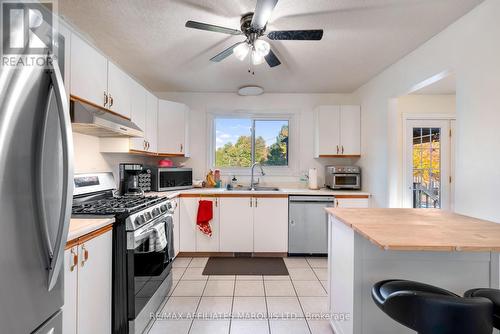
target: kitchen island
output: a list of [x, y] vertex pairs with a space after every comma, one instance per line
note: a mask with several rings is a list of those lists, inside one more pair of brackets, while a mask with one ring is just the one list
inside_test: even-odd
[[499, 288], [500, 225], [490, 222], [434, 209], [349, 209], [329, 208], [329, 259], [329, 295], [330, 323], [337, 334], [397, 334], [413, 332], [395, 322], [376, 307], [371, 298], [371, 289], [374, 283], [388, 279], [405, 279], [423, 282], [444, 288], [460, 295], [466, 290], [477, 287], [486, 287]]

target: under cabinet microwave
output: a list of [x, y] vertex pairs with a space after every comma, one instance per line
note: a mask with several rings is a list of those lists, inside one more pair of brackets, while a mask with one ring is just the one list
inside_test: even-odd
[[150, 167], [152, 175], [151, 180], [152, 186], [152, 190], [157, 192], [177, 190], [188, 189], [193, 188], [193, 175], [192, 168], [178, 168]]

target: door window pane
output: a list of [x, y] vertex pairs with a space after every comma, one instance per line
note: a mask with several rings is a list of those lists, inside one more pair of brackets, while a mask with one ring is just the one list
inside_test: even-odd
[[441, 208], [441, 128], [413, 128], [413, 208]]

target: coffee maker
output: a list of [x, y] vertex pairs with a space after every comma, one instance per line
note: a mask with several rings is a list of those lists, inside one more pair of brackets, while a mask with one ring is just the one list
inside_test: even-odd
[[143, 166], [141, 164], [127, 163], [120, 163], [119, 168], [119, 174], [120, 180], [119, 193], [121, 196], [126, 195], [143, 195], [143, 191], [139, 185], [139, 174], [141, 174], [143, 170]]

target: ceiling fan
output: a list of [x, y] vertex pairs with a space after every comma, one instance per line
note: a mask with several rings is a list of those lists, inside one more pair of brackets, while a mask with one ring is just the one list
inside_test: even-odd
[[262, 64], [265, 60], [271, 68], [280, 65], [280, 61], [271, 48], [270, 44], [266, 41], [260, 38], [264, 36], [271, 40], [321, 40], [323, 35], [323, 30], [297, 30], [273, 31], [266, 34], [266, 26], [276, 5], [279, 0], [257, 0], [255, 12], [243, 15], [240, 21], [241, 25], [241, 30], [234, 29], [193, 21], [186, 21], [185, 27], [233, 35], [245, 35], [246, 39], [233, 45], [211, 58], [210, 60], [216, 62], [220, 62], [232, 54], [242, 62], [250, 53], [252, 64], [257, 65]]

